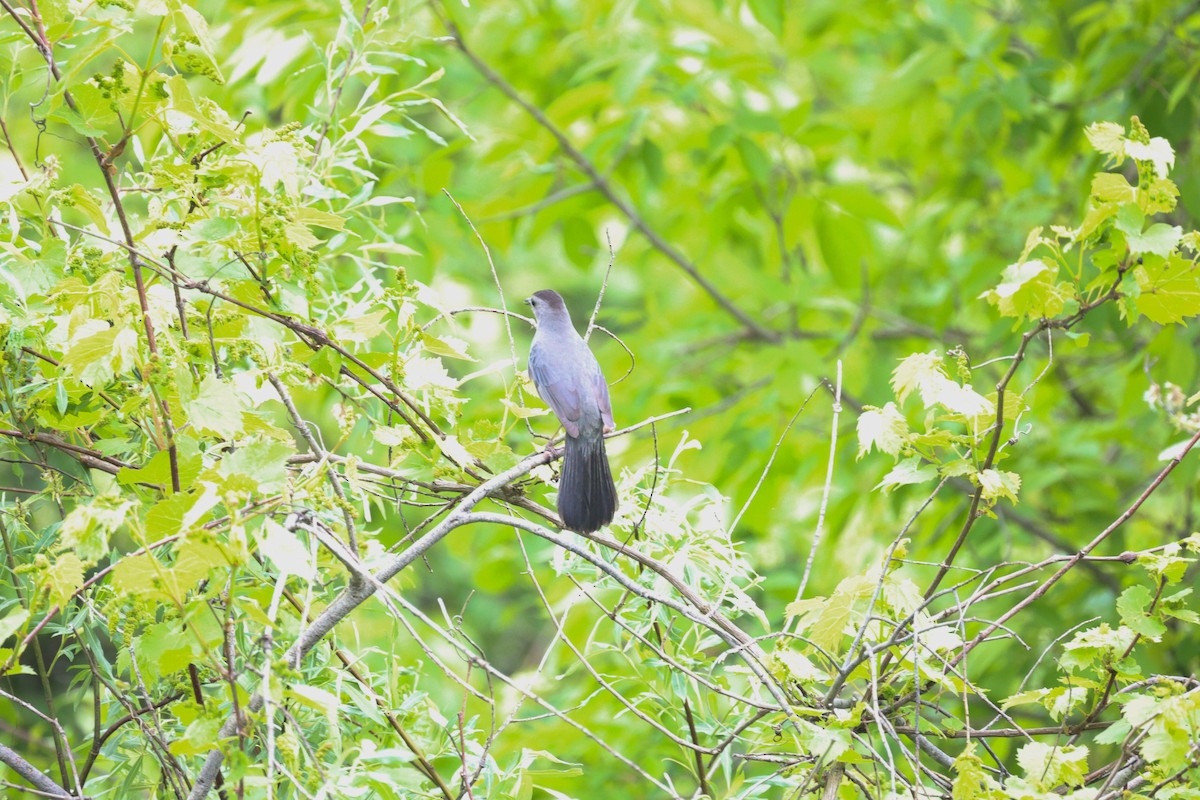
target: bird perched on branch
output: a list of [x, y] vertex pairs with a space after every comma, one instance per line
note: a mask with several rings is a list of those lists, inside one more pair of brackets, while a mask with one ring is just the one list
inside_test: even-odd
[[581, 533], [590, 533], [611, 522], [617, 509], [617, 496], [605, 449], [603, 434], [615, 430], [608, 388], [597, 361], [584, 340], [576, 331], [562, 297], [554, 290], [540, 290], [525, 300], [534, 311], [536, 326], [529, 361], [529, 373], [540, 397], [549, 405], [565, 430], [566, 442], [557, 503], [558, 512], [565, 528]]

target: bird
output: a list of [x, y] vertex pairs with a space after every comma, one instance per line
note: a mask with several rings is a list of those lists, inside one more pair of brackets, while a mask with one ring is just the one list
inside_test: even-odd
[[604, 444], [604, 434], [615, 429], [607, 384], [596, 359], [574, 327], [562, 296], [556, 291], [547, 289], [536, 292], [524, 301], [532, 307], [536, 326], [529, 358], [529, 373], [538, 394], [550, 407], [565, 431], [565, 450], [557, 500], [557, 509], [564, 528], [583, 534], [595, 532], [612, 521], [619, 504]]

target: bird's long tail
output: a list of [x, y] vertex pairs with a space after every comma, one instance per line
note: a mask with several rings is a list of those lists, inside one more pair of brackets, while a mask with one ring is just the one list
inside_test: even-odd
[[590, 533], [611, 522], [617, 509], [617, 494], [611, 473], [602, 436], [598, 433], [593, 436], [584, 435], [578, 438], [567, 436], [563, 465], [559, 488], [557, 507], [565, 528], [582, 533]]

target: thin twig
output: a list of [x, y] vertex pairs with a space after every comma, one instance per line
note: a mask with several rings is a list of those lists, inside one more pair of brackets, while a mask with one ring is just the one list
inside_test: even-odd
[[838, 424], [842, 401], [842, 360], [837, 361], [837, 374], [835, 387], [829, 453], [826, 475], [817, 522], [802, 578], [797, 591], [796, 600], [802, 599], [809, 579], [816, 554], [824, 535], [824, 524], [829, 496], [830, 496], [834, 469], [838, 434]]

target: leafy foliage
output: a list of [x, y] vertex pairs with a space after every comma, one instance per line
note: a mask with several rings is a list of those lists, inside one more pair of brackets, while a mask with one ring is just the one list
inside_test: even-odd
[[[4, 781], [55, 796], [501, 797], [605, 796], [1058, 798], [1191, 797], [1200, 778], [1194, 459], [1200, 432], [1195, 343], [1187, 324], [1200, 313], [1200, 182], [1186, 165], [1196, 143], [1195, 12], [1145, 3], [1070, 2], [1050, 10], [1005, 6], [785, 3], [549, 4], [150, 3], [3, 3], [0, 330], [0, 685]], [[551, 423], [521, 372], [529, 322], [512, 310], [530, 290], [559, 287], [578, 316], [604, 285], [592, 343], [611, 381], [620, 430], [609, 442], [622, 503], [611, 530], [588, 538], [556, 530]]]

